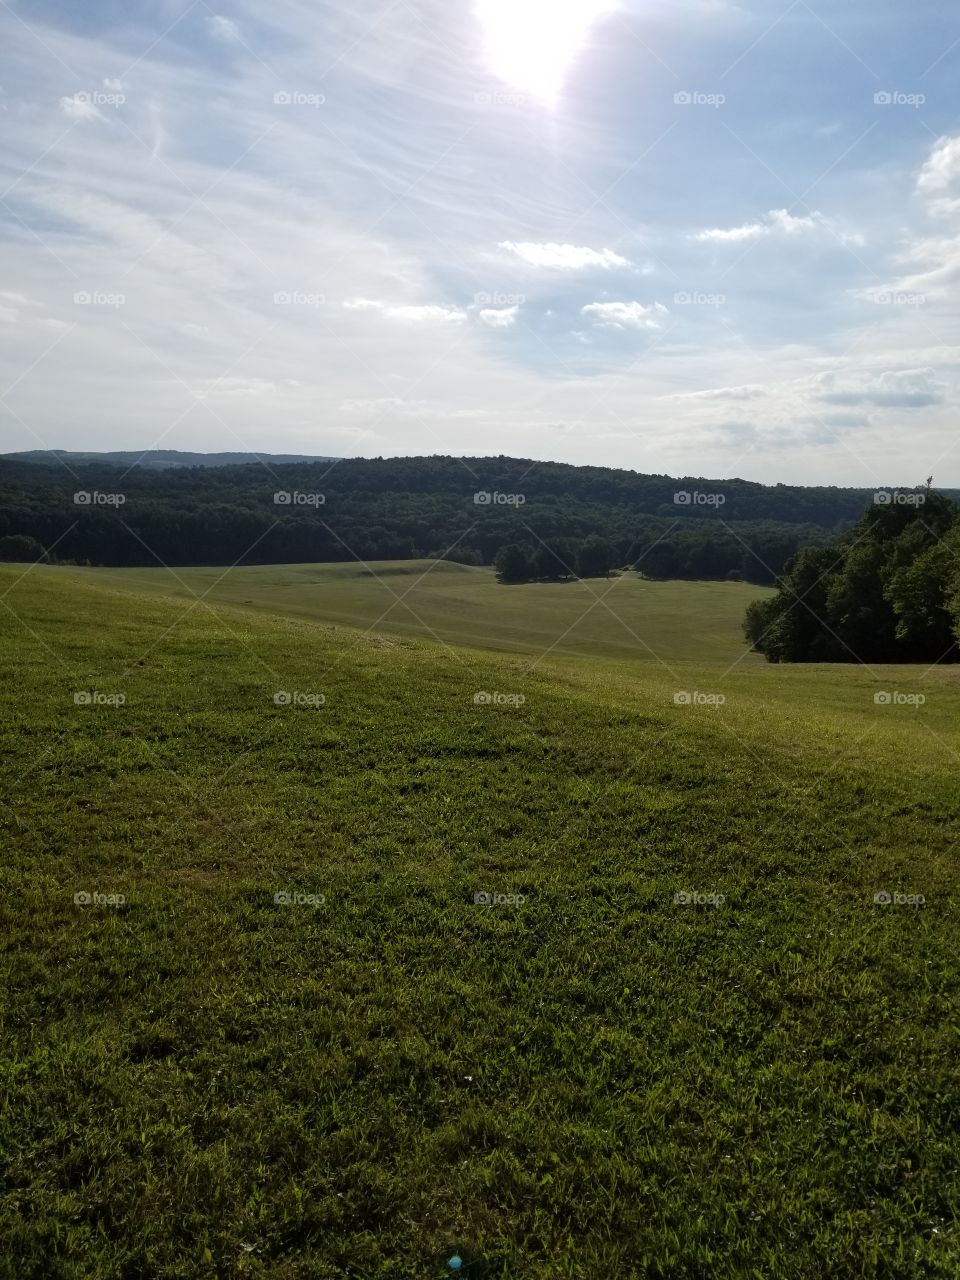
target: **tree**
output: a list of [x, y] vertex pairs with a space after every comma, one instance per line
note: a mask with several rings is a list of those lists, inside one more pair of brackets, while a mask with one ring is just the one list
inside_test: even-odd
[[499, 548], [494, 560], [494, 566], [498, 580], [505, 584], [514, 584], [527, 581], [531, 578], [531, 568], [530, 559], [526, 548], [518, 544], [508, 544]]
[[613, 549], [606, 540], [597, 535], [592, 535], [580, 547], [576, 556], [576, 569], [578, 577], [583, 578], [608, 576], [613, 564]]
[[34, 538], [26, 535], [9, 535], [0, 538], [0, 561], [9, 562], [28, 562], [33, 563], [47, 560], [47, 554], [41, 543]]

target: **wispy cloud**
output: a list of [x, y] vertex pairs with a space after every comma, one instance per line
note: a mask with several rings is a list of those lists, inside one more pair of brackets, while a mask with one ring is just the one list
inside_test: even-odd
[[693, 234], [692, 239], [698, 242], [715, 243], [739, 243], [780, 236], [795, 237], [825, 232], [834, 235], [845, 244], [862, 246], [865, 242], [861, 233], [847, 231], [818, 211], [799, 216], [792, 215], [784, 208], [769, 211], [762, 219], [729, 228], [709, 228]]
[[345, 301], [342, 305], [348, 310], [377, 312], [390, 319], [415, 323], [426, 322], [461, 322], [467, 318], [467, 312], [460, 308], [436, 304], [404, 305], [390, 305], [378, 300], [359, 298]]
[[519, 311], [519, 305], [515, 305], [503, 308], [484, 308], [479, 311], [478, 317], [481, 322], [491, 328], [510, 328], [515, 324]]
[[225, 16], [213, 14], [208, 17], [207, 22], [208, 31], [216, 39], [228, 43], [237, 43], [241, 41], [241, 35], [239, 26], [235, 21]]
[[566, 271], [578, 271], [592, 267], [604, 269], [631, 267], [631, 262], [607, 247], [599, 250], [588, 247], [550, 242], [544, 243], [502, 241], [498, 246], [509, 251], [531, 266]]
[[589, 317], [593, 322], [602, 327], [618, 329], [650, 330], [660, 328], [663, 317], [669, 314], [668, 309], [658, 302], [648, 305], [635, 301], [630, 302], [595, 302], [581, 307], [581, 314]]

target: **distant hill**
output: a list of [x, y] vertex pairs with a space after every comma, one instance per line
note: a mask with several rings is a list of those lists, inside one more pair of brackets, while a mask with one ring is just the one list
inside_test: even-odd
[[334, 457], [323, 455], [281, 454], [237, 452], [209, 453], [182, 452], [177, 450], [117, 451], [100, 452], [49, 449], [24, 451], [0, 455], [2, 459], [39, 463], [106, 463], [152, 470], [200, 466], [209, 467], [230, 466], [266, 462], [274, 464], [335, 461]]
[[[650, 578], [711, 579], [739, 576], [756, 583], [773, 583], [801, 546], [832, 544], [874, 501], [873, 489], [764, 485], [744, 480], [669, 476], [505, 457], [416, 457], [286, 461], [240, 453], [240, 465], [215, 465], [225, 456], [156, 451], [167, 466], [133, 465], [140, 455], [127, 452], [94, 458], [51, 454], [0, 460], [0, 539], [30, 538], [61, 560], [113, 566], [275, 564], [345, 561], [448, 559], [476, 565], [491, 565], [501, 548], [518, 546], [552, 567], [573, 565], [585, 541], [600, 536], [616, 566], [634, 565]], [[19, 542], [0, 548], [0, 558], [30, 558]], [[877, 501], [890, 502], [888, 490]]]

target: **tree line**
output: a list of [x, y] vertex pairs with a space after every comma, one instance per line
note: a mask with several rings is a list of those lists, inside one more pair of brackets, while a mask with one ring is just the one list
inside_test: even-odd
[[872, 503], [849, 532], [829, 544], [804, 548], [788, 562], [772, 598], [750, 604], [743, 627], [749, 644], [772, 662], [861, 662], [866, 663], [955, 662], [960, 654], [960, 506], [928, 485], [924, 490], [891, 495], [884, 501]]
[[867, 491], [826, 487], [764, 486], [741, 480], [717, 481], [506, 458], [424, 457], [157, 469], [111, 465], [0, 460], [0, 555], [14, 559], [10, 538], [31, 538], [42, 554], [69, 562], [119, 566], [304, 562], [436, 558], [490, 566], [505, 545], [525, 546], [536, 576], [556, 577], [540, 556], [546, 543], [554, 558], [574, 567], [579, 550], [591, 538], [607, 544], [612, 565], [636, 564], [648, 577], [719, 579], [738, 574], [750, 582], [772, 584], [801, 547], [828, 544], [853, 524], [863, 507]]

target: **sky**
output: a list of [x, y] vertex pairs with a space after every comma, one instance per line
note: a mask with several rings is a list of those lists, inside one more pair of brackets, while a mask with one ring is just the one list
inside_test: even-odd
[[193, 0], [0, 0], [0, 448], [245, 450], [343, 456], [503, 454], [668, 474], [812, 484], [960, 486], [957, 397], [960, 374], [960, 10], [943, 0], [544, 0]]

